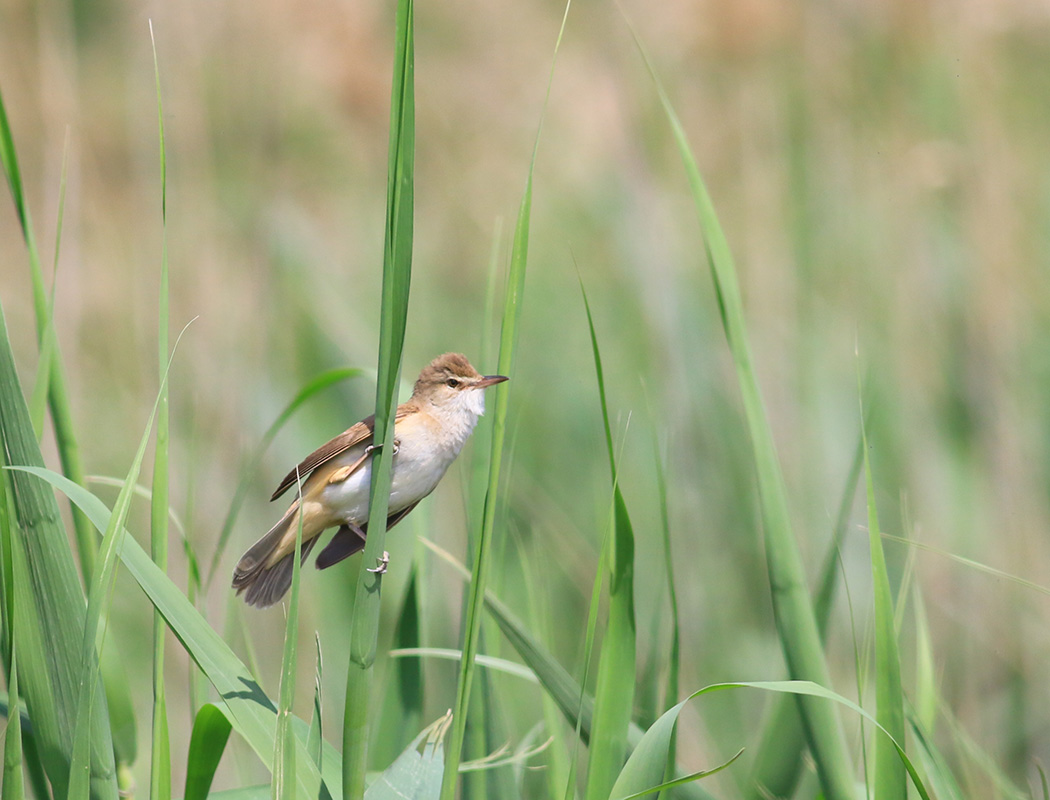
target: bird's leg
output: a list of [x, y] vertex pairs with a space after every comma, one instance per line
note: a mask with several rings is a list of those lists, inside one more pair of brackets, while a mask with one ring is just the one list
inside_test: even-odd
[[377, 559], [377, 568], [368, 568], [367, 571], [376, 574], [385, 574], [390, 560], [388, 551], [384, 551], [382, 557]]
[[[377, 566], [374, 568], [368, 568], [367, 571], [378, 575], [385, 574], [390, 561], [389, 552], [384, 550], [382, 557], [377, 559]], [[400, 440], [395, 438], [393, 442], [392, 455], [397, 455], [400, 448]], [[368, 455], [381, 445], [371, 445], [366, 449], [365, 454]]]

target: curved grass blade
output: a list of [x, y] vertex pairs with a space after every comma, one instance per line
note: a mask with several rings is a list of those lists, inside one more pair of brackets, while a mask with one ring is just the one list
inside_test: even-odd
[[[579, 727], [579, 739], [586, 744], [591, 736], [593, 713], [593, 699], [556, 659], [542, 645], [508, 607], [488, 590], [485, 597], [485, 608], [493, 617], [506, 638], [536, 675], [543, 687], [570, 725]], [[467, 581], [471, 580], [470, 572], [447, 551], [427, 539], [420, 539], [423, 544], [453, 568], [460, 577]], [[675, 795], [683, 800], [713, 800], [710, 794], [693, 782], [679, 788]], [[633, 751], [643, 736], [642, 729], [632, 722], [628, 732], [628, 749]], [[676, 776], [686, 775], [684, 771], [676, 768]]]
[[[700, 771], [653, 786], [633, 793], [628, 796], [620, 798], [615, 789], [611, 796], [620, 800], [633, 800], [669, 790], [715, 774], [731, 766], [743, 753], [744, 749], [742, 748], [727, 761], [714, 768]], [[672, 731], [668, 743], [668, 748], [671, 747], [674, 737], [674, 731]]]
[[368, 571], [384, 551], [387, 514], [391, 481], [392, 445], [410, 286], [413, 242], [415, 128], [414, 77], [414, 0], [398, 0], [395, 22], [395, 52], [392, 83], [387, 198], [374, 434], [373, 439], [380, 449], [372, 459], [369, 504], [369, 531], [357, 577], [353, 618], [351, 623], [342, 744], [343, 795], [350, 800], [359, 800], [364, 796], [374, 660], [378, 641], [382, 575]]
[[[801, 555], [791, 527], [785, 487], [771, 431], [751, 358], [742, 301], [731, 251], [680, 122], [638, 36], [631, 30], [655, 85], [683, 162], [703, 233], [704, 246], [719, 305], [723, 326], [737, 373], [754, 456], [770, 585], [778, 633], [791, 676], [829, 686], [830, 678], [807, 588]], [[806, 733], [825, 795], [830, 800], [853, 800], [852, 766], [839, 719], [833, 708], [801, 694], [798, 699]]]
[[235, 525], [238, 516], [262, 457], [276, 436], [295, 412], [307, 401], [323, 390], [341, 381], [363, 375], [365, 371], [358, 368], [336, 368], [324, 372], [316, 376], [304, 385], [265, 432], [256, 448], [247, 460], [220, 532], [205, 583], [206, 588], [210, 586]]
[[925, 800], [930, 800], [929, 792], [901, 743], [870, 714], [852, 701], [826, 688], [809, 681], [771, 681], [767, 682], [729, 682], [710, 685], [695, 692], [680, 703], [667, 711], [643, 736], [632, 754], [624, 771], [629, 771], [630, 780], [621, 789], [634, 792], [635, 780], [644, 780], [653, 775], [659, 775], [662, 768], [661, 758], [673, 727], [681, 711], [689, 701], [714, 692], [739, 688], [746, 688], [811, 697], [822, 702], [831, 701], [853, 711], [875, 725], [887, 740], [891, 741], [903, 766], [920, 796]]
[[[478, 654], [475, 658], [476, 664], [501, 673], [515, 676], [538, 684], [539, 680], [533, 671], [515, 662], [500, 658]], [[391, 649], [386, 655], [391, 658], [398, 658], [423, 657], [455, 661], [459, 662], [462, 658], [462, 651], [448, 648], [421, 647]]]
[[[124, 534], [119, 555], [126, 568], [164, 618], [187, 652], [218, 692], [222, 709], [233, 726], [267, 767], [271, 769], [276, 725], [276, 707], [221, 636], [212, 628], [180, 590], [154, 563], [134, 539]], [[341, 765], [338, 751], [325, 744], [324, 773], [320, 774], [304, 750], [309, 728], [304, 721], [293, 719], [297, 747], [296, 774], [299, 793], [315, 798], [321, 790], [322, 780], [337, 800]], [[111, 512], [102, 501], [86, 490], [58, 473], [40, 467], [29, 467], [21, 470], [43, 479], [71, 499], [100, 531], [107, 528]]]
[[[82, 661], [78, 658], [86, 617], [84, 599], [54, 494], [44, 482], [22, 471], [10, 473], [15, 514], [12, 523], [13, 606], [4, 609], [4, 615], [19, 614], [16, 626], [19, 688], [30, 712], [43, 765], [56, 795], [68, 795], [73, 747], [73, 736], [82, 676]], [[3, 313], [0, 307], [0, 434], [7, 464], [44, 465], [17, 377]], [[85, 724], [91, 743], [89, 763], [92, 797], [111, 799], [117, 791], [111, 734], [101, 687], [90, 685], [92, 713]]]
[[594, 323], [582, 278], [580, 284], [590, 333], [613, 488], [613, 527], [607, 551], [610, 589], [608, 615], [599, 662], [586, 796], [588, 800], [602, 800], [608, 797], [626, 759], [627, 733], [631, 722], [636, 678], [636, 630], [634, 600], [634, 532], [619, 483], [601, 359]]
[[[171, 800], [171, 761], [168, 720], [164, 678], [165, 624], [158, 610], [153, 611], [153, 703], [151, 749], [150, 800]], [[151, 534], [151, 555], [159, 570], [166, 572], [168, 560], [169, 468], [169, 390], [167, 380], [162, 380], [156, 410], [156, 437], [151, 498], [150, 530]], [[171, 355], [169, 351], [169, 280], [166, 214], [166, 154], [159, 66], [153, 27], [150, 19], [149, 26], [153, 58], [158, 120], [161, 197], [161, 261], [158, 318], [158, 371], [165, 376]]]
[[[495, 388], [495, 396], [489, 475], [480, 534], [477, 538], [472, 565], [473, 578], [468, 595], [463, 637], [463, 657], [458, 677], [455, 709], [441, 789], [441, 800], [450, 800], [454, 797], [462, 751], [480, 629], [491, 551], [490, 542], [494, 525], [509, 397], [507, 385], [500, 385]], [[533, 176], [545, 112], [549, 99], [556, 59], [568, 15], [571, 0], [567, 3], [555, 47], [543, 109], [538, 127], [514, 233], [510, 269], [506, 286], [497, 370], [500, 374], [512, 377], [528, 252]]]
[[186, 778], [184, 800], [207, 800], [212, 782], [232, 729], [231, 723], [223, 712], [213, 704], [205, 704], [199, 710], [195, 718], [188, 749]]

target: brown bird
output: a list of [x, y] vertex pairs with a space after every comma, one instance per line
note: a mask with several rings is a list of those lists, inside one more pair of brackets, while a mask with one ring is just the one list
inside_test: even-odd
[[[316, 567], [324, 570], [362, 549], [367, 531], [374, 416], [368, 416], [312, 453], [284, 478], [271, 498], [271, 502], [301, 481], [302, 502], [297, 497], [280, 520], [243, 555], [235, 569], [232, 584], [251, 606], [266, 607], [277, 602], [290, 587], [297, 530], [302, 516], [302, 558], [303, 562], [325, 529], [338, 527], [337, 532], [317, 557]], [[450, 353], [437, 357], [420, 373], [410, 400], [396, 408], [394, 442], [387, 529], [400, 521], [433, 491], [466, 442], [484, 410], [483, 388], [508, 380], [503, 375], [481, 376], [462, 354]], [[385, 571], [385, 559], [377, 570]]]

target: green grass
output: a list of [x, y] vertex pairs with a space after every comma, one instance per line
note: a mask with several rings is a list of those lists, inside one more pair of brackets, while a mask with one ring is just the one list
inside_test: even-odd
[[[789, 18], [755, 7], [744, 24], [733, 10], [625, 9], [638, 33], [613, 8], [566, 8], [551, 61], [557, 14], [538, 6], [465, 10], [401, 2], [388, 8], [297, 12], [216, 8], [211, 29], [162, 10], [148, 39], [115, 8], [73, 7], [0, 26], [0, 156], [12, 201], [0, 210], [0, 644], [5, 680], [2, 793], [5, 798], [110, 798], [120, 789], [153, 798], [641, 798], [1046, 797], [1039, 733], [1050, 721], [1039, 664], [1045, 663], [1045, 531], [1050, 523], [1049, 292], [1039, 270], [1050, 252], [1045, 62], [1050, 46], [1007, 11], [993, 33], [963, 15], [932, 35], [916, 11], [878, 21], [810, 5]], [[488, 415], [435, 494], [405, 523], [383, 534], [391, 453], [379, 449], [367, 552], [334, 570], [296, 569], [286, 607], [244, 609], [227, 586], [232, 555], [274, 522], [268, 486], [305, 452], [375, 410], [377, 441], [389, 443], [403, 376], [450, 349], [513, 380], [491, 391]], [[173, 357], [168, 329], [196, 318]], [[385, 549], [393, 556], [386, 576], [365, 572]], [[857, 349], [867, 371], [858, 416]], [[509, 243], [495, 221], [516, 217]]]

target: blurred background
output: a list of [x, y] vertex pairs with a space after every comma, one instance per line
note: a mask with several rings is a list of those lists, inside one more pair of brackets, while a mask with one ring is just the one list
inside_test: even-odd
[[[785, 675], [772, 618], [747, 434], [688, 187], [662, 111], [623, 14], [636, 26], [682, 119], [737, 259], [754, 356], [788, 486], [796, 530], [811, 576], [823, 561], [859, 434], [858, 371], [863, 376], [882, 529], [1050, 587], [1050, 5], [1033, 0], [742, 2], [623, 0], [622, 6], [579, 2], [570, 12], [536, 162], [531, 245], [512, 409], [507, 528], [498, 532], [496, 591], [529, 619], [528, 584], [541, 595], [550, 647], [574, 674], [610, 496], [592, 355], [576, 272], [587, 286], [603, 355], [616, 436], [623, 444], [621, 483], [636, 526], [640, 666], [662, 671], [669, 633], [653, 444], [665, 460], [683, 630], [683, 692], [719, 681], [778, 679]], [[45, 266], [52, 264], [64, 144], [69, 143], [65, 217], [57, 266], [56, 323], [88, 472], [124, 477], [155, 396], [157, 296], [162, 247], [157, 117], [149, 20], [156, 35], [166, 134], [172, 337], [191, 320], [172, 365], [172, 505], [206, 568], [246, 458], [282, 408], [313, 375], [336, 366], [375, 368], [385, 201], [393, 4], [372, 2], [0, 0], [0, 78]], [[498, 297], [563, 8], [556, 3], [457, 1], [416, 5], [417, 154], [415, 259], [404, 368], [406, 382], [437, 353], [457, 349], [491, 372], [499, 329], [484, 330], [489, 263], [498, 253]], [[924, 596], [944, 710], [937, 734], [970, 797], [1007, 793], [980, 767], [981, 756], [1022, 787], [1050, 757], [1050, 597], [935, 554], [886, 543], [895, 582], [910, 575]], [[229, 545], [199, 606], [276, 694], [284, 616], [234, 604], [227, 580], [234, 561], [281, 513], [266, 499], [291, 464], [373, 409], [374, 384], [360, 377], [311, 400], [266, 452]], [[325, 650], [329, 737], [337, 747], [354, 566], [304, 574], [300, 653], [310, 654], [315, 629]], [[841, 555], [843, 581], [828, 647], [836, 690], [857, 696], [854, 642], [870, 639], [870, 572], [863, 502], [857, 502]], [[465, 559], [470, 449], [433, 497], [388, 539], [393, 557], [386, 609], [392, 629], [418, 532]], [[683, 717], [680, 760], [697, 770], [757, 744], [766, 698], [739, 692], [696, 703]], [[26, 251], [7, 194], [0, 204], [0, 294], [25, 386], [31, 386], [37, 351]], [[139, 708], [140, 754], [148, 752], [150, 605], [130, 579], [121, 575], [110, 628], [126, 659]], [[461, 584], [448, 567], [421, 551], [425, 643], [457, 648]], [[188, 660], [176, 643], [167, 652], [176, 791], [190, 728]], [[535, 686], [498, 678], [514, 741], [538, 721]], [[455, 664], [427, 661], [427, 722], [454, 703]], [[215, 784], [220, 789], [266, 778], [245, 746], [234, 745]], [[915, 674], [910, 604], [901, 636], [906, 688]], [[307, 716], [313, 685], [312, 664], [300, 664], [297, 712]], [[187, 562], [173, 544], [171, 576], [185, 587]], [[149, 512], [143, 503], [129, 528], [145, 542]], [[134, 766], [140, 787], [148, 785], [148, 756]], [[490, 640], [488, 651], [513, 658], [505, 643]]]

